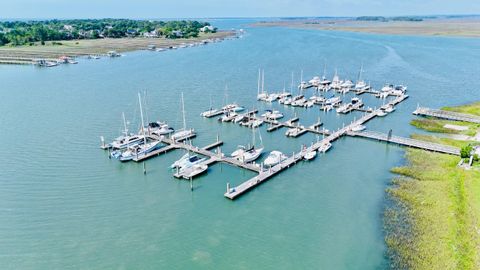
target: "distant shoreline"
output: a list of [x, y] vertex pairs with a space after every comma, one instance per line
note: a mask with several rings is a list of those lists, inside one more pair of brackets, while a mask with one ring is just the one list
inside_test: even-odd
[[426, 19], [422, 21], [358, 21], [352, 18], [348, 19], [323, 18], [317, 19], [302, 19], [258, 22], [250, 25], [254, 27], [285, 27], [329, 31], [336, 31], [357, 32], [377, 34], [400, 35], [435, 36], [466, 37], [480, 38], [480, 18], [475, 17], [473, 18], [434, 19]]
[[57, 41], [54, 43], [62, 45], [55, 45], [51, 42], [47, 42], [46, 45], [41, 45], [9, 47], [6, 46], [0, 47], [0, 64], [31, 64], [36, 59], [56, 60], [62, 56], [74, 57], [94, 55], [105, 55], [110, 51], [115, 51], [119, 53], [124, 52], [142, 50], [147, 50], [150, 45], [156, 49], [167, 49], [171, 47], [177, 47], [182, 45], [189, 46], [187, 45], [202, 43], [202, 41], [209, 42], [227, 39], [233, 37], [237, 34], [232, 31], [219, 31], [215, 33], [203, 33], [195, 38], [174, 39], [162, 38], [143, 38], [139, 37], [131, 38], [116, 38], [71, 40], [63, 41]]

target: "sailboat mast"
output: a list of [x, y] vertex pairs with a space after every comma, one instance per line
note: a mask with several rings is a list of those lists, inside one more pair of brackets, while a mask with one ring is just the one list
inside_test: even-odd
[[142, 126], [142, 130], [144, 139], [144, 143], [147, 144], [144, 125], [143, 111], [141, 97], [140, 93], [138, 93], [138, 96], [140, 108], [141, 120]]
[[266, 92], [264, 90], [264, 70], [262, 70], [262, 93]]
[[258, 72], [257, 87], [257, 97], [260, 93], [260, 87], [261, 81], [260, 83], [261, 77], [261, 71], [259, 68]]
[[294, 73], [292, 70], [291, 75], [291, 88], [290, 92], [293, 96], [293, 92], [294, 80]]
[[254, 148], [255, 144], [255, 127], [252, 127], [252, 145]]
[[122, 115], [124, 127], [124, 133], [126, 137], [128, 135], [128, 131], [126, 121], [124, 112], [122, 112]]
[[183, 130], [186, 130], [186, 124], [185, 113], [184, 100], [183, 91], [181, 94], [182, 107], [183, 123]]

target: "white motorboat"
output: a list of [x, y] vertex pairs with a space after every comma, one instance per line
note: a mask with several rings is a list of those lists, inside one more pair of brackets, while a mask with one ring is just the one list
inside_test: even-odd
[[393, 84], [386, 84], [382, 87], [381, 91], [384, 92], [389, 92], [394, 90], [394, 88]]
[[[308, 101], [304, 98], [303, 94], [300, 98], [294, 98], [291, 103], [291, 106], [297, 106], [299, 107], [304, 106], [305, 102]], [[299, 96], [296, 96], [298, 97], [299, 97]]]
[[394, 111], [395, 111], [395, 107], [390, 105], [391, 106], [387, 106], [384, 110], [385, 112], [390, 113]]
[[282, 103], [285, 105], [291, 105], [292, 101], [292, 98], [286, 98], [284, 102]]
[[354, 84], [351, 80], [347, 80], [345, 81], [340, 85], [342, 89], [343, 88], [347, 88], [349, 89], [353, 87], [354, 85]]
[[353, 126], [351, 129], [352, 131], [357, 132], [365, 130], [367, 128], [363, 125], [355, 125], [357, 126]]
[[288, 129], [285, 133], [286, 136], [291, 137], [296, 137], [301, 133], [303, 132], [304, 127], [302, 126], [296, 126], [298, 127], [293, 127]]
[[243, 121], [243, 120], [247, 118], [247, 114], [238, 114], [233, 120], [234, 123], [239, 123]]
[[252, 128], [256, 128], [260, 126], [264, 123], [264, 120], [260, 119], [256, 119], [252, 121], [251, 122], [249, 126]]
[[288, 157], [281, 152], [279, 151], [272, 151], [264, 161], [264, 165], [270, 167], [274, 166], [280, 163], [288, 158]]
[[179, 160], [175, 161], [170, 167], [173, 169], [177, 168], [181, 169], [182, 168], [187, 168], [199, 163], [200, 163], [206, 160], [205, 158], [201, 158], [197, 155], [192, 155], [189, 153], [184, 154]]
[[266, 113], [262, 114], [261, 116], [267, 119], [269, 119], [276, 120], [284, 117], [284, 116], [280, 111], [276, 110], [266, 110]]
[[220, 119], [219, 117], [219, 121], [224, 122], [229, 122], [234, 120], [238, 115], [237, 113], [229, 111], [227, 111]]
[[[159, 136], [166, 135], [174, 132], [174, 129], [168, 126], [170, 125], [167, 124], [162, 122], [156, 121], [158, 122], [152, 122], [148, 124], [145, 128], [147, 132], [148, 135], [153, 134]], [[143, 132], [142, 131], [141, 129], [139, 133]]]
[[348, 104], [344, 104], [337, 108], [336, 111], [338, 113], [344, 113], [353, 105], [350, 103], [346, 103]]
[[341, 102], [341, 98], [340, 97], [336, 97], [334, 96], [325, 100], [325, 105], [336, 105], [336, 104]]
[[323, 110], [327, 112], [332, 110], [334, 107], [333, 105], [325, 105], [324, 107], [323, 105]]
[[387, 112], [383, 111], [384, 110], [380, 110], [378, 111], [377, 111], [376, 115], [380, 117], [383, 117], [387, 115]]
[[190, 179], [201, 174], [206, 172], [208, 169], [208, 165], [204, 164], [197, 164], [187, 168], [183, 168], [179, 170], [179, 175], [180, 175], [185, 179]]
[[324, 153], [328, 151], [331, 147], [332, 146], [331, 143], [327, 142], [325, 143], [323, 143], [318, 150], [319, 153]]
[[314, 101], [310, 100], [306, 101], [305, 101], [303, 105], [306, 109], [307, 108], [313, 107], [314, 103]]
[[143, 136], [134, 134], [135, 135], [130, 135], [126, 134], [116, 138], [112, 143], [110, 143], [111, 148], [116, 149], [124, 149], [128, 147], [140, 144], [143, 140]]
[[276, 94], [270, 94], [270, 96], [269, 94], [267, 98], [265, 98], [266, 103], [267, 102], [271, 102], [269, 103], [273, 102], [278, 99], [278, 95]]
[[309, 82], [309, 84], [310, 84], [315, 87], [318, 87], [321, 83], [322, 79], [321, 81], [320, 77], [316, 76], [312, 78]]
[[203, 117], [211, 117], [219, 113], [220, 111], [216, 109], [210, 108], [209, 110], [205, 111], [200, 114]]
[[304, 156], [304, 159], [309, 161], [310, 160], [314, 159], [316, 157], [317, 153], [316, 151], [311, 151], [307, 152]]

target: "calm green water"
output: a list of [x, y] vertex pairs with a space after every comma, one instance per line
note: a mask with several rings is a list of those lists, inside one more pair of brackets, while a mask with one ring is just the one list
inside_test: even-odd
[[[378, 88], [386, 82], [407, 83], [411, 98], [399, 106], [394, 114], [368, 123], [368, 129], [407, 135], [414, 130], [407, 125], [417, 104], [435, 107], [459, 104], [479, 99], [480, 41], [473, 39], [422, 37], [400, 37], [273, 28], [254, 28], [242, 39], [199, 47], [161, 53], [149, 52], [134, 52], [118, 59], [82, 60], [78, 65], [44, 69], [22, 66], [0, 66], [0, 269], [374, 269], [385, 269], [389, 267], [382, 231], [382, 214], [386, 187], [392, 176], [388, 169], [404, 162], [402, 148], [362, 139], [344, 138], [336, 142], [330, 152], [310, 163], [302, 163], [274, 178], [234, 202], [222, 197], [227, 183], [239, 184], [253, 174], [225, 165], [213, 165], [207, 174], [194, 181], [195, 189], [192, 193], [188, 182], [175, 180], [167, 167], [184, 153], [177, 151], [146, 162], [148, 174], [144, 177], [141, 164], [120, 164], [98, 148], [100, 134], [112, 139], [121, 129], [121, 113], [125, 112], [133, 128], [138, 125], [137, 92], [148, 90], [148, 119], [162, 119], [177, 127], [181, 127], [180, 92], [184, 91], [188, 124], [200, 133], [194, 144], [201, 146], [212, 143], [218, 133], [225, 142], [224, 151], [231, 152], [238, 144], [250, 141], [250, 130], [230, 124], [219, 124], [215, 119], [202, 119], [198, 114], [209, 107], [211, 96], [217, 108], [222, 105], [225, 83], [229, 85], [229, 99], [245, 106], [266, 109], [271, 106], [255, 102], [258, 67], [265, 68], [267, 89], [280, 89], [289, 84], [291, 70], [298, 82], [301, 68], [306, 79], [321, 73], [326, 59], [329, 78], [336, 66], [342, 77], [354, 79], [362, 62], [365, 68], [365, 78]], [[316, 138], [308, 134], [298, 139], [287, 139], [282, 132], [266, 133], [264, 126], [261, 130], [266, 150], [297, 151], [302, 143], [309, 143]], [[314, 109], [296, 111], [304, 125], [310, 125], [320, 116], [329, 130], [336, 128], [360, 115], [337, 116], [333, 111], [327, 114]], [[363, 96], [372, 107], [380, 105], [378, 100]], [[223, 21], [224, 27], [238, 25], [243, 21]], [[294, 110], [274, 105], [290, 117]]]

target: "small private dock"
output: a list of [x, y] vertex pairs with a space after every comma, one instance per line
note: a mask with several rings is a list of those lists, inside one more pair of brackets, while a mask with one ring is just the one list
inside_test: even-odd
[[433, 117], [438, 118], [449, 120], [460, 121], [475, 123], [480, 124], [480, 117], [478, 117], [471, 115], [454, 112], [442, 110], [426, 108], [427, 107], [418, 107], [413, 113], [414, 115], [425, 116]]

